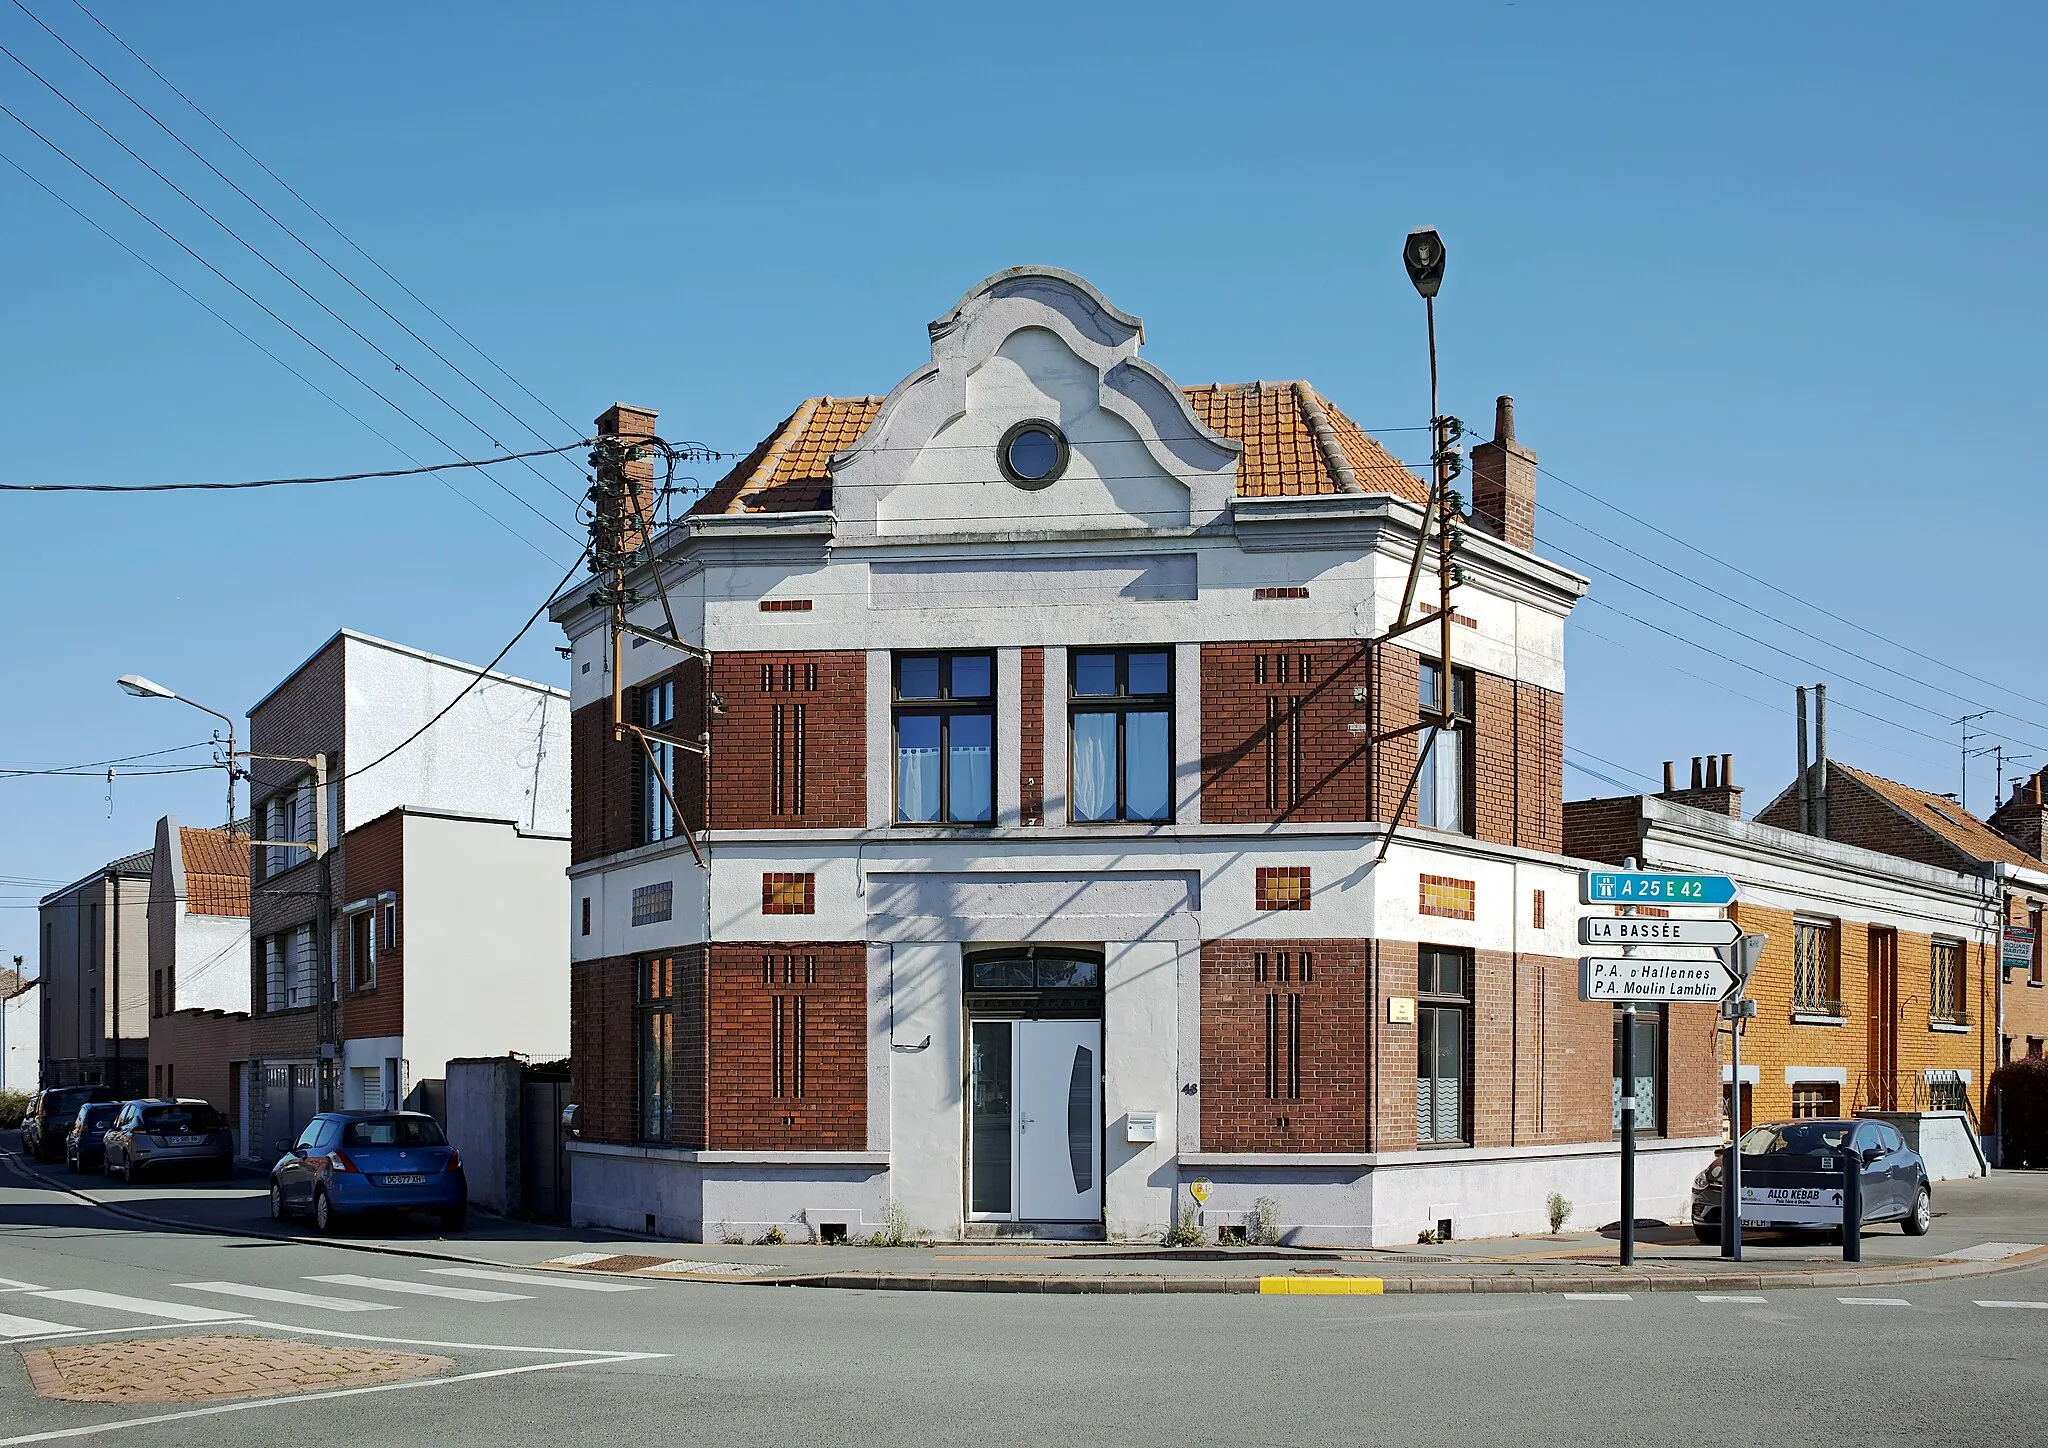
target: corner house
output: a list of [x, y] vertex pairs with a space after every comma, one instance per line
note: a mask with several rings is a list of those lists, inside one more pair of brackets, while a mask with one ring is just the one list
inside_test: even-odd
[[[682, 1236], [860, 1237], [893, 1220], [936, 1237], [1157, 1238], [1191, 1205], [1189, 1182], [1215, 1184], [1198, 1221], [1212, 1237], [1241, 1233], [1266, 1197], [1286, 1241], [1384, 1244], [1542, 1228], [1553, 1189], [1597, 1222], [1616, 1211], [1614, 1009], [1577, 1001], [1575, 872], [1561, 850], [1562, 624], [1586, 583], [1534, 551], [1534, 455], [1516, 441], [1509, 398], [1474, 456], [1447, 673], [1434, 625], [1376, 643], [1397, 619], [1427, 488], [1307, 382], [1179, 385], [1140, 357], [1141, 324], [1071, 273], [1020, 267], [981, 282], [929, 328], [933, 358], [883, 397], [809, 398], [628, 570], [629, 622], [659, 636], [668, 615], [709, 664], [637, 632], [615, 648], [603, 577], [560, 596], [552, 612], [574, 645], [572, 913], [575, 1219]], [[1718, 1130], [1711, 1007], [1671, 1007], [1645, 1046], [1641, 1211], [1675, 1218]], [[628, 462], [616, 525], [631, 545], [653, 468]], [[709, 735], [708, 758], [613, 729], [614, 659], [625, 719], [673, 739]], [[1456, 719], [1416, 774], [1417, 721], [1447, 698]], [[628, 443], [654, 432], [654, 413], [615, 406], [599, 425]]]

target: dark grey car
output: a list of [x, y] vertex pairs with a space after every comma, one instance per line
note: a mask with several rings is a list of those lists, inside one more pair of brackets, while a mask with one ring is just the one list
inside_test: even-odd
[[225, 1178], [232, 1175], [234, 1144], [227, 1122], [211, 1104], [198, 1099], [145, 1099], [126, 1102], [101, 1142], [106, 1175], [132, 1181], [141, 1171], [183, 1167]]
[[[1860, 1169], [1864, 1225], [1897, 1221], [1907, 1235], [1925, 1235], [1932, 1221], [1931, 1189], [1925, 1163], [1890, 1123], [1850, 1118], [1816, 1118], [1755, 1127], [1742, 1139], [1743, 1226], [1799, 1232], [1839, 1231], [1844, 1169], [1852, 1162]], [[1719, 1241], [1725, 1153], [1700, 1172], [1693, 1183], [1692, 1220], [1700, 1241]]]

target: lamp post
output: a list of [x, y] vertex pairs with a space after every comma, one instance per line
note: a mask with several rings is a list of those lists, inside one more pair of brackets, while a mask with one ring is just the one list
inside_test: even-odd
[[228, 775], [226, 829], [233, 835], [236, 769], [235, 724], [230, 716], [185, 697], [139, 674], [128, 674], [119, 677], [117, 683], [122, 690], [135, 697], [168, 699], [180, 702], [221, 720], [227, 727], [227, 761]]

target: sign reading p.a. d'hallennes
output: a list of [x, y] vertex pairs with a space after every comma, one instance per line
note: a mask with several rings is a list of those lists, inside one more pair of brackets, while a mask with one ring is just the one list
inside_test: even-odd
[[1734, 902], [1737, 893], [1734, 881], [1729, 876], [1633, 871], [1588, 871], [1580, 872], [1580, 903], [1627, 905], [1727, 905]]
[[1717, 961], [1690, 961], [1643, 957], [1583, 957], [1580, 962], [1580, 997], [1582, 1001], [1718, 1002], [1727, 987], [1727, 975]]

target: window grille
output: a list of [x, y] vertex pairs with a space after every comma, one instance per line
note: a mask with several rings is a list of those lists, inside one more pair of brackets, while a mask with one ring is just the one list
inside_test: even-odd
[[1838, 1017], [1842, 1012], [1836, 927], [1831, 922], [1795, 921], [1794, 934], [1795, 957], [1793, 1011]]

